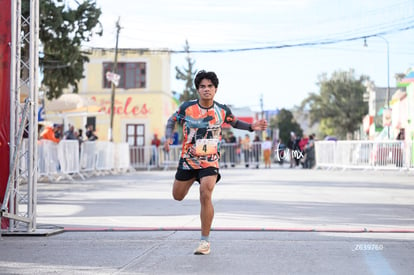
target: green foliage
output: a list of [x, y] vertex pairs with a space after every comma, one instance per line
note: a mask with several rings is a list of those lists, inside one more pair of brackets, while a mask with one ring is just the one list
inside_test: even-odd
[[[73, 87], [73, 92], [78, 93], [78, 81], [84, 77], [83, 73], [84, 63], [90, 61], [86, 53], [81, 51], [81, 46], [82, 42], [87, 42], [95, 34], [102, 35], [102, 29], [99, 20], [102, 11], [96, 7], [95, 1], [90, 0], [86, 0], [79, 4], [76, 9], [72, 9], [66, 6], [62, 0], [40, 0], [40, 5], [39, 36], [43, 53], [40, 57], [39, 63], [40, 67], [43, 71], [43, 77], [42, 84], [47, 87], [46, 97], [49, 99], [58, 98], [62, 93], [65, 88]], [[26, 17], [29, 13], [29, 8], [27, 4], [22, 6], [22, 12]], [[25, 47], [27, 57], [27, 47]]]
[[321, 123], [321, 130], [324, 135], [334, 135], [340, 138], [344, 138], [348, 136], [352, 136], [355, 131], [359, 129], [363, 116], [367, 114], [368, 110], [368, 105], [363, 100], [363, 95], [366, 89], [363, 84], [369, 78], [365, 76], [355, 77], [354, 69], [347, 72], [343, 71], [338, 71], [333, 73], [329, 80], [326, 74], [319, 76], [319, 82], [320, 90], [319, 94], [312, 93], [303, 101], [301, 106], [302, 110], [309, 110], [311, 124], [317, 122]]
[[184, 47], [184, 48], [187, 53], [186, 62], [187, 60], [187, 67], [185, 67], [181, 69], [177, 66], [175, 67], [176, 71], [176, 79], [185, 81], [185, 88], [183, 92], [180, 96], [180, 102], [189, 101], [187, 100], [197, 99], [198, 97], [197, 91], [193, 85], [194, 80], [196, 72], [197, 72], [196, 69], [193, 70], [195, 62], [190, 56], [189, 52], [190, 48], [188, 41], [186, 39], [186, 43]]
[[334, 132], [334, 128], [331, 127], [332, 123], [331, 118], [324, 118], [320, 120], [320, 127], [319, 125], [320, 130], [323, 134], [323, 136], [336, 136], [336, 133]]
[[300, 126], [294, 118], [294, 117], [291, 111], [285, 109], [281, 109], [279, 113], [276, 117], [276, 118], [271, 120], [269, 124], [270, 128], [278, 128], [279, 130], [279, 137], [285, 145], [287, 143], [290, 138], [290, 133], [291, 131], [295, 132], [297, 136], [302, 136], [303, 132], [303, 131]]

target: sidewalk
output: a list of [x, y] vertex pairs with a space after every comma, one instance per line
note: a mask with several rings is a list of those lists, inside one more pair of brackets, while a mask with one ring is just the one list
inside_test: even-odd
[[64, 233], [46, 237], [3, 237], [0, 241], [0, 274], [229, 274], [387, 274], [378, 271], [399, 274], [410, 274], [414, 267], [411, 257], [414, 251], [414, 186], [413, 175], [407, 173], [371, 171], [333, 171], [294, 169], [231, 169], [221, 169], [222, 179], [217, 185], [214, 194], [215, 217], [211, 234], [212, 254], [207, 256], [196, 256], [191, 254], [199, 239], [199, 213], [198, 184], [195, 184], [184, 201], [178, 202], [172, 199], [170, 191], [175, 171], [142, 171], [131, 174], [89, 178], [84, 181], [49, 183], [38, 183], [38, 214], [37, 221], [39, 226], [51, 225], [65, 227]]

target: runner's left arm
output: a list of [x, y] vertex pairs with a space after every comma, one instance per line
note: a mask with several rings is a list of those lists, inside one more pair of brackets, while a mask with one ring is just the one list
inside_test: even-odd
[[248, 131], [252, 132], [254, 131], [251, 126], [252, 126], [251, 124], [238, 119], [233, 120], [230, 124], [233, 128], [244, 130], [248, 130]]

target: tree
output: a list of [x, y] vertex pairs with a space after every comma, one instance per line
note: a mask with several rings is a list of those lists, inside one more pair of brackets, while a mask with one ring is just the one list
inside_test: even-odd
[[278, 128], [279, 130], [279, 137], [285, 145], [286, 144], [290, 138], [290, 132], [294, 131], [297, 136], [302, 136], [303, 132], [303, 131], [300, 126], [294, 118], [294, 117], [291, 111], [285, 109], [281, 109], [275, 119], [270, 120], [270, 128]]
[[[40, 0], [39, 23], [39, 38], [41, 42], [42, 53], [39, 60], [39, 65], [42, 70], [43, 75], [42, 84], [47, 87], [46, 96], [49, 100], [60, 96], [65, 88], [73, 87], [73, 92], [78, 93], [78, 81], [84, 77], [83, 73], [84, 63], [89, 61], [87, 54], [80, 49], [82, 42], [87, 42], [95, 34], [102, 35], [102, 30], [99, 18], [101, 14], [101, 10], [96, 7], [95, 1], [90, 0], [86, 0], [79, 4], [76, 9], [72, 9], [66, 6], [63, 0]], [[27, 17], [29, 14], [29, 1], [22, 1], [22, 14]], [[22, 58], [28, 58], [28, 47], [24, 45], [22, 51]], [[22, 29], [23, 33], [27, 33], [26, 27], [23, 24]]]
[[181, 69], [177, 66], [175, 67], [176, 71], [176, 79], [185, 81], [185, 88], [183, 92], [180, 96], [180, 102], [182, 102], [198, 98], [197, 92], [193, 84], [196, 72], [195, 68], [194, 70], [193, 70], [195, 62], [190, 56], [190, 51], [189, 53], [190, 47], [188, 41], [186, 40], [184, 48], [187, 54], [186, 59], [187, 63], [187, 67], [185, 67]]
[[357, 78], [353, 69], [347, 71], [337, 71], [333, 73], [330, 79], [324, 74], [320, 75], [318, 84], [320, 87], [320, 94], [312, 93], [301, 103], [301, 108], [309, 110], [311, 123], [320, 122], [322, 132], [326, 135], [334, 135], [340, 138], [351, 137], [361, 124], [363, 116], [367, 114], [368, 110], [367, 103], [363, 102], [363, 96], [365, 90], [364, 82], [369, 79], [367, 76], [361, 76]]

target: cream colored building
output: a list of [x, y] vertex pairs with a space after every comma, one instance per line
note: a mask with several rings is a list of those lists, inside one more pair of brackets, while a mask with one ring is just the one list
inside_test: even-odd
[[[127, 142], [131, 145], [150, 145], [155, 133], [160, 137], [164, 136], [166, 122], [168, 118], [177, 108], [177, 102], [174, 100], [170, 86], [170, 54], [167, 49], [158, 50], [142, 49], [118, 49], [117, 72], [120, 76], [119, 84], [115, 90], [113, 129], [113, 142]], [[106, 72], [112, 72], [115, 56], [115, 49], [94, 48], [90, 50], [89, 63], [85, 64], [84, 72], [85, 78], [79, 82], [79, 95], [91, 105], [88, 109], [61, 113], [59, 117], [65, 117], [65, 124], [72, 124], [77, 129], [85, 129], [86, 124], [93, 124], [99, 140], [109, 140], [109, 136], [111, 105], [111, 82], [106, 79]], [[48, 115], [49, 120], [52, 115]]]

